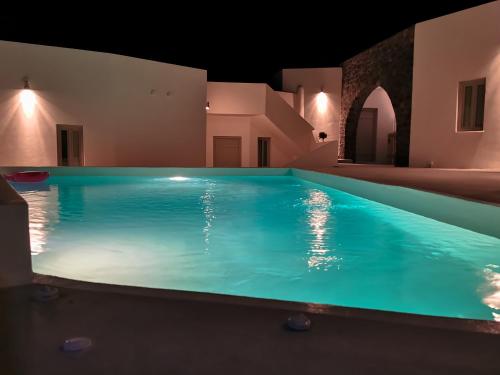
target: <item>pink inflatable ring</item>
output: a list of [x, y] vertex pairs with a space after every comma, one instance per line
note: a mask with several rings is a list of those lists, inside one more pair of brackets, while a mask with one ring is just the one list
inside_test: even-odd
[[49, 177], [49, 173], [46, 171], [25, 171], [23, 172], [18, 172], [4, 176], [8, 181], [15, 182], [32, 183], [41, 182], [45, 180]]

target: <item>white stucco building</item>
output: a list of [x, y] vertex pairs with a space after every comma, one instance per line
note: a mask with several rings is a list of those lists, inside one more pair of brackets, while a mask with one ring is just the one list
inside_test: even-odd
[[[44, 166], [67, 165], [103, 166], [160, 166], [311, 167], [336, 165], [337, 156], [363, 163], [392, 163], [414, 167], [471, 168], [500, 168], [500, 1], [494, 2], [417, 24], [408, 35], [409, 60], [405, 63], [410, 73], [404, 81], [391, 80], [391, 66], [372, 68], [370, 59], [395, 41], [384, 42], [357, 56], [363, 64], [343, 64], [339, 67], [282, 70], [282, 90], [276, 91], [265, 84], [207, 82], [206, 71], [202, 70], [104, 53], [0, 41], [0, 166]], [[361, 71], [366, 68], [370, 83], [353, 82], [352, 65]]]

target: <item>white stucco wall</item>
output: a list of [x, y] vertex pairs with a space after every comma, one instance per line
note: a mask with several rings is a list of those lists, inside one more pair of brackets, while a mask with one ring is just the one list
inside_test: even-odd
[[288, 103], [290, 107], [295, 108], [295, 101], [296, 103], [295, 95], [296, 95], [295, 93], [279, 91], [276, 91], [284, 101]]
[[[314, 135], [316, 139], [319, 132], [323, 131], [328, 134], [328, 140], [339, 140], [339, 134], [340, 108], [341, 101], [342, 81], [342, 68], [311, 68], [309, 69], [283, 69], [282, 74], [283, 90], [296, 93], [300, 85], [303, 89], [303, 100], [304, 119], [310, 123], [314, 128]], [[319, 94], [322, 88], [326, 95], [324, 104], [322, 104]], [[299, 113], [301, 108], [296, 108]], [[298, 101], [302, 100], [299, 96]]]
[[209, 82], [207, 86], [207, 99], [210, 104], [209, 114], [240, 115], [255, 115], [265, 113], [265, 100], [266, 84], [247, 83]]
[[292, 160], [298, 156], [299, 152], [292, 142], [279, 131], [270, 120], [263, 115], [251, 116], [211, 115], [207, 115], [207, 142], [206, 153], [207, 167], [213, 167], [213, 137], [218, 136], [234, 136], [241, 137], [241, 155], [242, 167], [258, 167], [258, 159], [257, 150], [259, 137], [266, 137], [271, 138], [270, 153], [270, 167], [281, 167], [285, 166]]
[[393, 162], [387, 158], [388, 134], [395, 131], [395, 115], [393, 107], [387, 92], [382, 88], [378, 87], [369, 95], [364, 104], [363, 108], [377, 108], [377, 121], [376, 138], [377, 136], [376, 145], [376, 157], [375, 161], [379, 163], [388, 163]]
[[[56, 124], [82, 125], [84, 130], [84, 153], [85, 165], [104, 166], [205, 166], [206, 71], [168, 64], [103, 53], [0, 41], [0, 165], [57, 165]], [[36, 97], [36, 105], [31, 118], [25, 115], [20, 105], [20, 96], [23, 76], [28, 76]]]
[[[418, 24], [415, 30], [415, 48], [413, 78], [412, 117], [410, 151], [410, 165], [416, 167], [426, 166], [432, 160], [435, 167], [466, 168], [500, 168], [500, 1], [495, 1], [487, 4]], [[484, 119], [484, 132], [457, 132], [458, 87], [460, 82], [486, 77], [486, 93]]]
[[208, 82], [207, 99], [211, 105], [207, 113], [206, 158], [208, 167], [213, 167], [213, 136], [238, 136], [242, 138], [242, 167], [257, 167], [258, 163], [257, 152], [258, 137], [271, 137], [270, 158], [270, 167], [280, 167], [288, 165], [291, 161], [310, 151], [315, 145], [312, 133], [314, 128], [299, 115], [292, 107], [294, 100], [294, 94], [276, 92], [265, 84], [251, 83], [238, 83]]
[[269, 119], [264, 116], [257, 116], [252, 118], [251, 124], [250, 143], [250, 157], [251, 165], [249, 166], [255, 167], [258, 165], [257, 144], [259, 137], [267, 137], [271, 139], [270, 144], [270, 167], [285, 167], [301, 153], [297, 146], [276, 127]]
[[218, 136], [226, 136], [241, 137], [241, 159], [242, 167], [255, 166], [250, 164], [250, 128], [251, 116], [233, 116], [207, 115], [206, 148], [206, 167], [213, 167], [213, 137]]

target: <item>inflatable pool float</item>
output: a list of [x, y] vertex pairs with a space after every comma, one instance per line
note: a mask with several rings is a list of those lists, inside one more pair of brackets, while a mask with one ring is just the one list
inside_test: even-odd
[[32, 183], [41, 182], [45, 180], [49, 177], [49, 173], [46, 171], [26, 171], [22, 172], [18, 172], [10, 174], [4, 176], [7, 180], [13, 182]]

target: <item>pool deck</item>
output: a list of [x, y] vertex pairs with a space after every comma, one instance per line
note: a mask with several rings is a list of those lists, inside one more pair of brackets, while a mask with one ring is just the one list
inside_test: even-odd
[[[283, 327], [293, 304], [264, 307], [252, 300], [236, 297], [222, 297], [226, 300], [210, 301], [205, 298], [179, 298], [165, 297], [149, 292], [142, 296], [128, 291], [141, 288], [103, 287], [98, 293], [86, 287], [73, 287], [79, 282], [69, 282], [69, 287], [61, 287], [61, 297], [54, 301], [41, 303], [30, 300], [32, 286], [7, 289], [0, 292], [0, 371], [1, 375], [20, 374], [224, 374], [307, 374], [324, 373], [347, 374], [500, 374], [500, 338], [498, 323], [485, 324], [497, 333], [481, 332], [464, 323], [464, 329], [446, 329], [418, 324], [418, 317], [409, 316], [409, 321], [380, 321], [375, 313], [374, 319], [315, 311], [307, 313], [312, 320], [312, 329], [307, 332], [292, 332]], [[59, 348], [64, 339], [77, 336], [90, 336], [94, 344], [90, 350], [75, 354], [62, 353]], [[446, 321], [442, 318], [432, 318], [433, 322]], [[371, 310], [362, 310], [366, 316]]]
[[423, 190], [491, 204], [500, 205], [500, 170], [473, 170], [426, 168], [399, 168], [388, 165], [354, 164], [339, 164], [336, 167], [313, 169], [320, 172], [369, 181], [383, 184], [394, 185]]

